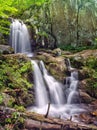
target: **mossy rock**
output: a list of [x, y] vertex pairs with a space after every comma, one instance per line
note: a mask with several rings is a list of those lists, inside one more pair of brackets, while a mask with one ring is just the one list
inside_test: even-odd
[[85, 92], [80, 91], [80, 95], [81, 103], [85, 103], [88, 104], [92, 102], [93, 100], [93, 99], [90, 95]]
[[79, 56], [81, 55], [77, 55], [73, 57], [70, 57], [70, 59], [72, 66], [73, 67], [77, 69], [81, 69], [84, 65], [84, 61], [83, 57]]
[[50, 63], [47, 68], [51, 75], [55, 77], [57, 79], [61, 81], [64, 81], [65, 75], [65, 67], [60, 65], [59, 67], [59, 65], [56, 61], [55, 63]]
[[3, 54], [10, 54], [14, 53], [14, 51], [10, 46], [6, 45], [0, 45], [0, 53]]
[[15, 98], [10, 95], [6, 93], [2, 93], [1, 96], [2, 94], [2, 103], [0, 105], [3, 105], [9, 107], [13, 107], [13, 105], [15, 102]]
[[32, 104], [33, 104], [34, 100], [33, 95], [31, 95], [29, 91], [30, 91], [31, 88], [33, 88], [33, 82], [32, 84], [33, 79], [32, 80], [31, 82], [31, 77], [29, 80], [29, 76], [30, 76], [33, 78], [33, 76], [31, 76], [32, 70], [33, 71], [30, 59], [25, 55], [21, 54], [11, 54], [9, 55], [1, 55], [0, 58], [0, 88], [1, 92], [5, 92], [3, 91], [7, 90], [8, 94], [14, 98], [15, 100], [14, 106], [15, 104], [18, 105], [24, 105], [22, 106], [26, 107]]
[[42, 60], [44, 62], [49, 73], [57, 79], [61, 81], [63, 81], [65, 76], [66, 76], [65, 71], [66, 71], [66, 67], [64, 62], [64, 58], [60, 56], [56, 57], [49, 53], [43, 52], [45, 53], [41, 52], [40, 54], [40, 51], [36, 57], [38, 60]]
[[87, 86], [87, 93], [89, 93], [92, 97], [97, 98], [97, 80], [93, 79], [94, 78], [90, 78], [86, 80]]
[[51, 52], [56, 56], [61, 56], [62, 54], [62, 52], [60, 48], [56, 48], [58, 49], [55, 49]]

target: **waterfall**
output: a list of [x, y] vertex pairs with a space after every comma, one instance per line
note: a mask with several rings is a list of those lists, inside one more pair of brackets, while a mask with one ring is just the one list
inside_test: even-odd
[[31, 61], [32, 64], [34, 69], [34, 83], [35, 87], [36, 101], [36, 106], [40, 107], [45, 105], [49, 103], [48, 96], [46, 89], [46, 86], [43, 80], [42, 74], [39, 68], [39, 67], [35, 61]]
[[[69, 91], [68, 94], [67, 100], [67, 104], [76, 103], [80, 102], [79, 101], [79, 95], [77, 87], [78, 89], [78, 79], [77, 81], [78, 77], [78, 72], [77, 71], [73, 71], [72, 73], [71, 71], [71, 76], [69, 77], [70, 83], [68, 90]], [[66, 82], [66, 84], [67, 82], [66, 87], [68, 84], [67, 80]], [[69, 78], [65, 79], [68, 80], [68, 79]]]
[[[71, 115], [72, 116], [72, 120], [76, 120], [75, 118], [75, 114], [76, 115], [86, 110], [79, 104], [78, 98], [79, 100], [78, 87], [78, 72], [73, 70], [75, 69], [74, 68], [72, 69], [71, 76], [66, 78], [66, 84], [64, 85], [59, 82], [50, 75], [44, 65], [43, 61], [38, 62], [38, 63], [35, 61], [31, 61], [34, 68], [34, 84], [36, 99], [36, 106], [33, 106], [27, 109], [29, 110], [27, 111], [31, 111], [36, 112], [42, 114], [46, 114], [48, 106], [48, 103], [50, 103], [49, 115], [52, 116], [59, 117], [65, 119], [70, 119]], [[64, 89], [65, 87], [65, 91], [64, 93]], [[72, 68], [71, 66], [68, 67]], [[66, 97], [65, 95], [66, 92]]]
[[65, 59], [65, 62], [68, 70], [71, 71], [71, 76], [70, 76], [66, 78], [66, 82], [65, 87], [66, 85], [66, 90], [67, 104], [70, 104], [77, 103], [81, 100], [79, 100], [78, 85], [78, 81], [79, 83], [78, 78], [78, 73], [75, 69], [71, 67], [71, 64], [69, 59]]
[[10, 26], [10, 44], [12, 47], [13, 48], [14, 48], [15, 53], [24, 53], [28, 54], [31, 53], [31, 47], [29, 35], [26, 25], [21, 21], [17, 20], [13, 20], [11, 25]]
[[53, 104], [63, 104], [64, 102], [64, 97], [63, 94], [64, 96], [63, 91], [62, 89], [63, 85], [57, 81], [50, 75], [48, 73], [44, 65], [43, 61], [40, 61], [40, 67], [43, 73], [43, 76], [48, 88], [50, 96], [51, 102]]

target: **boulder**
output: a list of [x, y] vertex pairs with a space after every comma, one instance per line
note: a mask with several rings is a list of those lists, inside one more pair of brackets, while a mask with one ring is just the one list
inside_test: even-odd
[[14, 53], [14, 51], [10, 46], [6, 45], [0, 45], [0, 53], [3, 54], [10, 54]]
[[51, 72], [49, 73], [57, 79], [61, 81], [63, 81], [65, 76], [66, 76], [65, 71], [67, 70], [66, 66], [64, 62], [64, 58], [60, 56], [58, 56], [56, 57], [51, 54], [45, 52], [43, 53], [44, 52], [41, 52], [37, 53], [36, 59], [41, 60], [45, 63], [46, 69], [47, 67], [48, 72]]
[[79, 92], [80, 94], [81, 103], [85, 103], [88, 104], [92, 102], [93, 100], [93, 98], [85, 92], [84, 92], [80, 90]]
[[53, 50], [53, 54], [55, 54], [55, 56], [61, 56], [62, 52], [60, 48], [55, 49]]

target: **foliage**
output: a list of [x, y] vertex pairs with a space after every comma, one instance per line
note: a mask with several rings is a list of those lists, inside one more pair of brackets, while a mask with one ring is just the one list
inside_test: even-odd
[[75, 52], [73, 53], [79, 52], [83, 50], [90, 49], [95, 49], [97, 47], [93, 46], [92, 47], [90, 46], [78, 46], [68, 45], [60, 44], [59, 47], [60, 49], [68, 51]]
[[90, 95], [94, 97], [97, 97], [97, 58], [93, 57], [95, 56], [91, 56], [89, 57], [88, 57], [85, 64], [89, 77], [89, 79], [87, 79], [88, 89], [87, 91], [89, 91]]
[[0, 17], [8, 17], [13, 14], [14, 16], [16, 14], [18, 10], [16, 8], [12, 6], [13, 0], [9, 0], [5, 1], [4, 0], [0, 0]]
[[3, 17], [16, 16], [18, 12], [19, 13], [21, 11], [26, 10], [29, 6], [34, 5], [40, 6], [45, 2], [47, 1], [45, 0], [11, 0], [3, 1], [5, 0], [0, 0], [0, 17]]
[[7, 44], [8, 42], [6, 39], [9, 37], [10, 29], [9, 30], [10, 22], [9, 23], [8, 19], [4, 18], [0, 18], [0, 44]]
[[[24, 106], [25, 107], [33, 102], [33, 95], [29, 95], [28, 91], [31, 87], [32, 89], [32, 84], [29, 80], [29, 76], [28, 76], [32, 71], [32, 66], [30, 62], [31, 61], [29, 61], [24, 58], [19, 57], [21, 58], [19, 58], [10, 56], [8, 57], [0, 56], [0, 91], [5, 94], [4, 95], [0, 95], [0, 104], [2, 104], [11, 107], [19, 106], [21, 107], [17, 107], [17, 109], [22, 111], [23, 109], [24, 108], [20, 106]], [[8, 94], [4, 93], [7, 92]]]
[[1, 105], [3, 101], [3, 97], [1, 93], [0, 95], [0, 103]]
[[[5, 119], [5, 124], [4, 125], [5, 125], [5, 128], [6, 130], [10, 130], [10, 129], [17, 129], [18, 130], [18, 129], [21, 129], [19, 128], [20, 124], [22, 129], [23, 128], [23, 124], [24, 124], [24, 118], [20, 115], [19, 112], [12, 112], [12, 114]], [[6, 124], [6, 125], [5, 124]]]
[[[1, 32], [4, 36], [4, 34], [8, 35], [9, 33], [9, 28], [10, 22], [6, 19], [1, 19], [0, 22], [0, 34]], [[8, 28], [7, 29], [7, 27], [8, 27]]]
[[[91, 70], [91, 68], [95, 70], [96, 72], [97, 70], [97, 58], [96, 58], [93, 56], [92, 56], [88, 58], [86, 62], [86, 66], [88, 66]], [[96, 73], [95, 72], [95, 74], [96, 74]]]
[[[79, 79], [82, 80], [82, 79], [84, 80], [86, 84], [83, 85], [87, 85], [85, 87], [85, 89], [92, 97], [97, 98], [97, 62], [96, 53], [94, 54], [92, 54], [92, 50], [90, 55], [89, 53], [91, 52], [87, 50], [88, 51], [82, 51], [81, 53], [77, 53], [77, 56], [76, 53], [74, 57], [71, 56], [70, 61], [71, 59], [72, 65], [73, 67], [79, 69]], [[89, 55], [91, 56], [88, 56]]]
[[31, 66], [30, 62], [27, 62], [27, 63], [24, 61], [21, 62], [20, 60], [13, 58], [6, 58], [8, 59], [4, 59], [4, 61], [1, 61], [0, 70], [1, 74], [0, 72], [0, 89], [3, 89], [4, 87], [8, 87], [12, 89], [15, 88], [27, 88], [31, 87], [31, 85], [24, 76], [25, 73], [29, 73], [31, 70]]
[[19, 111], [24, 112], [25, 110], [26, 109], [22, 106], [15, 105], [15, 107], [14, 108]]

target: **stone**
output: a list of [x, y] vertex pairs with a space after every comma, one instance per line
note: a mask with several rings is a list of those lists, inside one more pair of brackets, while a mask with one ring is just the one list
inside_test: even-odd
[[0, 45], [0, 53], [3, 54], [10, 54], [14, 53], [14, 51], [10, 46], [6, 45]]
[[56, 48], [58, 49], [54, 49], [53, 52], [55, 55], [56, 56], [61, 56], [62, 52], [60, 48]]
[[45, 63], [46, 69], [47, 67], [48, 72], [51, 72], [49, 73], [57, 79], [61, 81], [64, 81], [64, 77], [66, 76], [65, 71], [67, 70], [66, 67], [65, 63], [64, 62], [64, 58], [60, 56], [58, 56], [54, 57], [51, 53], [42, 52], [38, 53], [37, 52], [37, 56], [36, 59], [41, 60]]
[[88, 93], [87, 95], [87, 93], [80, 90], [79, 92], [80, 94], [81, 103], [86, 103], [87, 104], [91, 103], [93, 99], [92, 99], [91, 95], [90, 97]]

